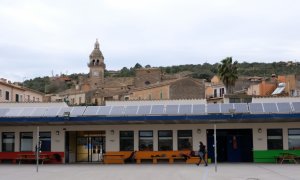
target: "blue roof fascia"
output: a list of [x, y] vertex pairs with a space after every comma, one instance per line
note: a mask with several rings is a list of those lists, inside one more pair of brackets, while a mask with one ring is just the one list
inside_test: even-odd
[[134, 121], [176, 121], [174, 120], [181, 121], [213, 121], [215, 120], [234, 121], [238, 122], [248, 120], [263, 120], [267, 122], [269, 121], [282, 119], [283, 120], [287, 119], [300, 120], [300, 114], [236, 114], [232, 115], [228, 114], [210, 114], [208, 115], [191, 115], [169, 116], [165, 115], [159, 116], [92, 116], [70, 117], [68, 118], [60, 117], [15, 117], [11, 118], [3, 117], [0, 118], [0, 123], [4, 123], [17, 122], [21, 123], [32, 122], [48, 123], [63, 122], [91, 122], [112, 121], [110, 122], [117, 121], [123, 122]]

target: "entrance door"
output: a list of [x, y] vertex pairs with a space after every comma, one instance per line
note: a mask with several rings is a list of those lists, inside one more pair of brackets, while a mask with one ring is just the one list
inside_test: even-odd
[[[252, 150], [253, 148], [253, 144], [252, 129], [217, 129], [217, 153], [218, 157], [217, 158], [218, 162], [252, 162], [253, 160]], [[210, 128], [207, 132], [207, 142], [208, 156], [214, 160], [214, 130]]]
[[90, 132], [77, 132], [76, 143], [77, 141], [76, 150], [76, 162], [100, 162], [102, 159], [102, 154], [105, 150], [105, 137], [104, 135], [100, 133]]

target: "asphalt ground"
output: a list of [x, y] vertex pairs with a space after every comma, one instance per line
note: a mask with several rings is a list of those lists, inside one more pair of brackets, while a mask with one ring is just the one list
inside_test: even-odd
[[215, 166], [212, 164], [206, 167], [202, 165], [198, 166], [191, 164], [135, 164], [115, 165], [93, 164], [77, 164], [55, 165], [49, 165], [47, 164], [39, 166], [39, 172], [36, 171], [36, 166], [30, 164], [12, 165], [0, 164], [0, 180], [300, 180], [300, 164], [258, 164], [248, 163], [246, 164], [218, 164], [217, 171], [215, 173]]

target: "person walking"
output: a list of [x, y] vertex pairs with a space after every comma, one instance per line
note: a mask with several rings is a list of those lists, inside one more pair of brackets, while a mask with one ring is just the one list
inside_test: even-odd
[[205, 160], [206, 151], [206, 147], [200, 140], [199, 147], [199, 153], [200, 159], [198, 163], [195, 164], [198, 166], [199, 166], [199, 165], [203, 159], [204, 163], [205, 161], [205, 166], [207, 166], [208, 165], [206, 159]]

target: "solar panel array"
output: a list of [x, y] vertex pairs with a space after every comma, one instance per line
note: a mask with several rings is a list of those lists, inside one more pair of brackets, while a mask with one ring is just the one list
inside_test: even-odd
[[284, 103], [277, 103], [278, 112], [281, 113], [291, 113], [292, 111], [290, 104], [288, 103], [282, 102]]
[[62, 117], [68, 114], [70, 117], [87, 116], [140, 116], [149, 115], [147, 116], [156, 115], [195, 115], [218, 114], [241, 114], [245, 113], [256, 114], [274, 114], [279, 113], [283, 114], [290, 113], [300, 113], [300, 102], [281, 102], [279, 103], [240, 103], [218, 104], [197, 104], [175, 105], [157, 105], [125, 106], [91, 106], [61, 107], [58, 108], [54, 107], [22, 107], [0, 108], [0, 117]]
[[267, 113], [278, 113], [277, 105], [274, 103], [262, 103], [262, 104], [264, 108], [264, 112]]
[[300, 113], [300, 102], [293, 102], [292, 104], [294, 111], [294, 112], [299, 113]]
[[250, 113], [255, 114], [260, 114], [264, 113], [264, 109], [263, 108], [262, 103], [250, 103], [252, 104], [247, 104], [249, 105], [249, 109]]
[[248, 104], [244, 103], [235, 103], [233, 104], [235, 113], [249, 113]]

